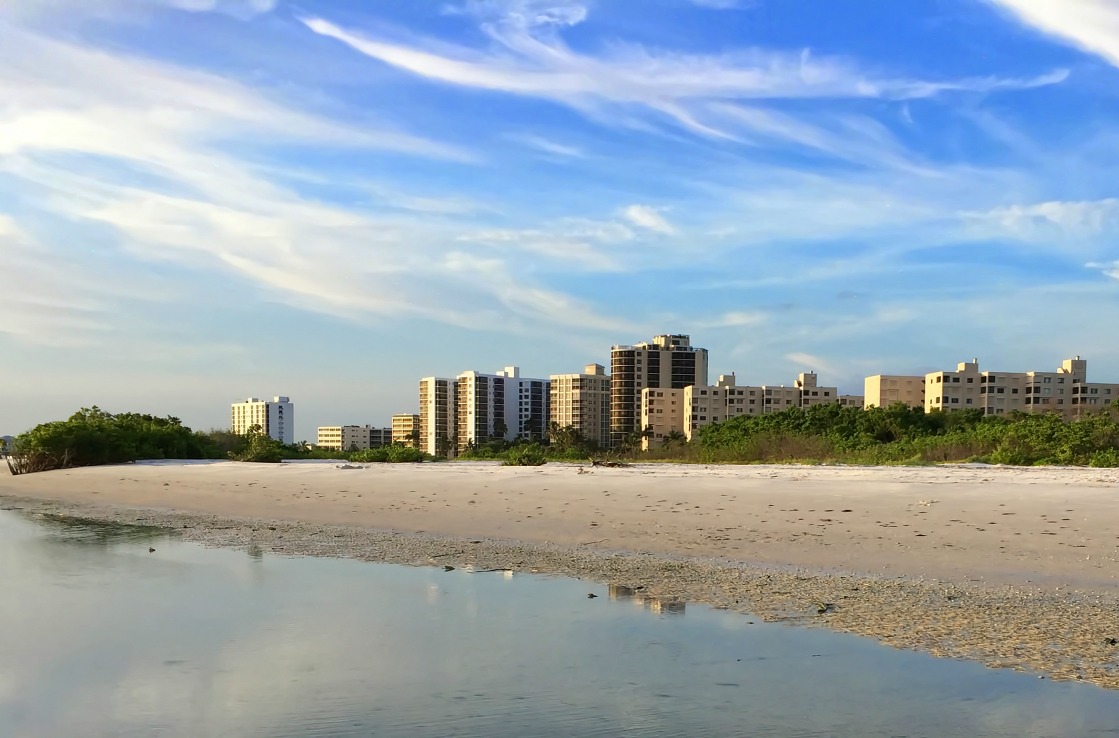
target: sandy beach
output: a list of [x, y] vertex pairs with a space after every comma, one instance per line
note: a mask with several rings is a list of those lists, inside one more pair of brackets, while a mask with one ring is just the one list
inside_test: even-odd
[[1119, 470], [963, 466], [897, 468], [645, 465], [610, 470], [565, 463], [518, 469], [489, 463], [374, 465], [353, 469], [320, 463], [269, 465], [205, 462], [132, 464], [0, 478], [0, 507], [169, 526], [189, 540], [292, 554], [331, 555], [403, 563], [558, 573], [616, 585], [661, 602], [697, 601], [750, 614], [868, 635], [892, 645], [1119, 688], [1119, 585]]

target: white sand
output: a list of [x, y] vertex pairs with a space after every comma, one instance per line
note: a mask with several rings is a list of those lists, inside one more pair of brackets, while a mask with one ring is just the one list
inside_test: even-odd
[[299, 463], [277, 465], [166, 462], [79, 469], [0, 478], [0, 495], [211, 514], [220, 516], [349, 525], [408, 532], [584, 546], [608, 550], [721, 558], [862, 574], [1083, 589], [1100, 592], [1119, 591], [1119, 470], [956, 466], [867, 468], [851, 467], [638, 465], [623, 469], [583, 468], [569, 463], [519, 469], [487, 463], [400, 465], [374, 464], [362, 469], [341, 470], [333, 464]]

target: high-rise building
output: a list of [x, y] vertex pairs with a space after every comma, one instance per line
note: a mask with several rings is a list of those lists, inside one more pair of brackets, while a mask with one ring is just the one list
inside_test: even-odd
[[521, 378], [518, 366], [510, 366], [494, 374], [487, 374], [471, 370], [459, 374], [455, 381], [456, 387], [455, 415], [457, 448], [460, 452], [471, 445], [480, 444], [492, 439], [511, 441], [520, 439], [540, 441], [545, 438], [549, 414], [548, 410], [549, 380]]
[[287, 396], [275, 396], [271, 402], [252, 397], [243, 402], [231, 403], [231, 431], [235, 434], [244, 435], [254, 426], [259, 426], [262, 433], [284, 444], [294, 443], [294, 407]]
[[706, 349], [691, 347], [689, 336], [664, 334], [654, 337], [652, 342], [613, 346], [611, 352], [611, 445], [620, 445], [628, 435], [639, 430], [642, 414], [641, 404], [642, 390], [649, 388], [681, 389], [693, 385], [707, 385], [708, 369], [708, 353]]
[[391, 442], [415, 448], [420, 447], [420, 417], [416, 414], [394, 414], [391, 420]]
[[586, 440], [594, 443], [601, 447], [608, 447], [610, 438], [610, 416], [611, 380], [601, 364], [587, 364], [582, 374], [551, 375], [549, 379], [549, 424], [554, 423], [561, 428], [572, 427]]
[[419, 448], [430, 455], [437, 456], [447, 456], [454, 450], [457, 440], [456, 407], [456, 380], [447, 378], [425, 377], [419, 382]]

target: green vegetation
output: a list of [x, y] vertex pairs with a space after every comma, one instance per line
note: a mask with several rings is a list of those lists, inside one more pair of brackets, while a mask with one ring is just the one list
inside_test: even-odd
[[44, 423], [17, 437], [15, 443], [16, 451], [7, 461], [12, 474], [19, 474], [73, 467], [125, 463], [139, 460], [168, 459], [229, 459], [248, 462], [278, 463], [284, 460], [346, 458], [356, 461], [417, 462], [431, 459], [420, 450], [397, 445], [384, 448], [348, 453], [311, 448], [306, 442], [286, 445], [263, 434], [259, 426], [254, 426], [245, 436], [217, 429], [206, 432], [194, 432], [177, 418], [133, 413], [112, 414], [95, 407], [82, 409], [66, 420]]
[[67, 420], [44, 423], [17, 437], [15, 444], [17, 450], [9, 462], [14, 474], [59, 468], [120, 463], [142, 459], [189, 459], [210, 458], [215, 452], [213, 444], [203, 436], [194, 433], [177, 418], [132, 413], [110, 414], [96, 407], [79, 410]]
[[926, 413], [899, 403], [887, 408], [864, 409], [826, 405], [804, 409], [794, 408], [770, 415], [741, 417], [700, 428], [691, 444], [674, 443], [647, 453], [645, 457], [712, 463], [803, 462], [881, 465], [971, 461], [1018, 465], [1119, 466], [1119, 404], [1067, 423], [1055, 414], [1012, 413], [1008, 416], [987, 416], [977, 409], [948, 413]]
[[427, 454], [418, 449], [402, 445], [395, 444], [388, 446], [373, 448], [348, 453], [348, 459], [353, 462], [364, 463], [417, 463], [432, 459]]
[[536, 444], [530, 444], [516, 447], [508, 452], [502, 464], [504, 466], [541, 466], [548, 462], [548, 458], [543, 448]]

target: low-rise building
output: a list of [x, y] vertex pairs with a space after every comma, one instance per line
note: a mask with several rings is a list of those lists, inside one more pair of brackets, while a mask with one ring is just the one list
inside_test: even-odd
[[926, 378], [922, 376], [896, 375], [879, 375], [867, 376], [864, 380], [864, 408], [879, 407], [884, 408], [899, 402], [916, 409], [925, 409]]
[[644, 435], [641, 444], [643, 450], [663, 445], [667, 439], [677, 433], [684, 436], [685, 392], [692, 388], [678, 389], [663, 388], [644, 388], [641, 392], [641, 403], [640, 426]]
[[805, 372], [798, 375], [795, 385], [800, 391], [800, 407], [807, 408], [812, 406], [836, 403], [838, 398], [838, 387], [823, 387], [818, 385], [818, 376], [813, 372]]
[[316, 446], [320, 448], [337, 450], [346, 452], [351, 451], [358, 451], [392, 444], [392, 428], [379, 428], [368, 425], [346, 425], [344, 426], [328, 426], [318, 427]]
[[980, 377], [978, 358], [971, 362], [959, 362], [956, 371], [944, 371], [927, 373], [925, 377], [925, 412], [943, 411], [948, 412], [959, 410], [981, 408]]

